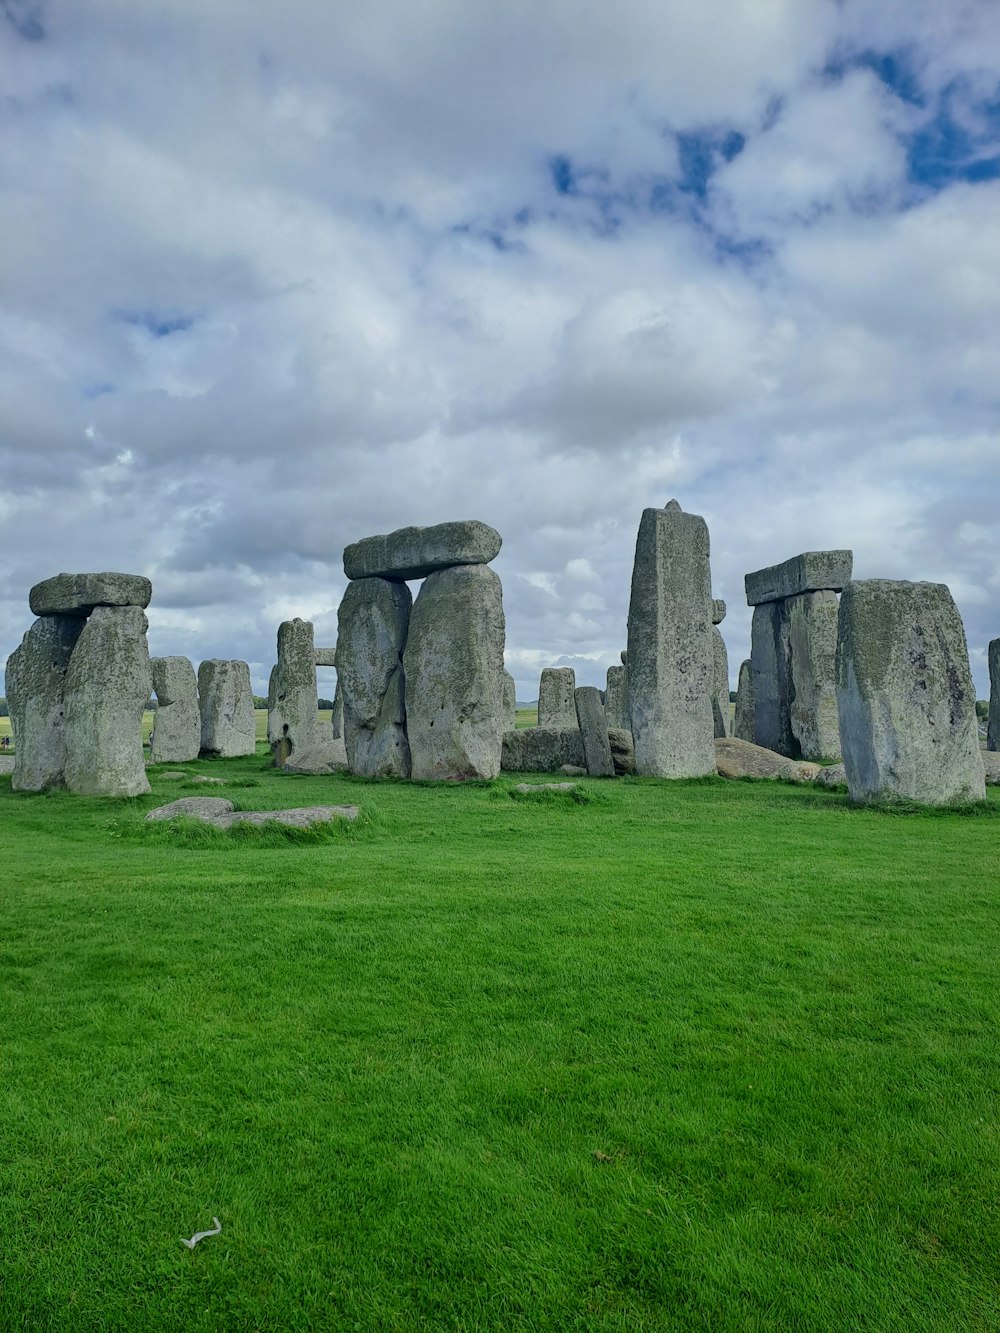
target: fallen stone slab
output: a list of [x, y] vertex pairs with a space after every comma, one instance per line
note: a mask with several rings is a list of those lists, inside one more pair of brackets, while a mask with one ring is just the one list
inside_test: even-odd
[[347, 546], [344, 552], [344, 570], [349, 580], [376, 577], [400, 580], [420, 579], [436, 571], [453, 566], [487, 564], [499, 554], [503, 540], [495, 529], [476, 519], [443, 523], [426, 527], [410, 526], [387, 534], [368, 537]]
[[803, 553], [781, 563], [745, 575], [747, 605], [754, 606], [809, 592], [828, 590], [840, 592], [852, 578], [853, 552], [848, 549]]
[[822, 767], [814, 780], [815, 784], [823, 787], [830, 788], [847, 784], [847, 777], [845, 765], [841, 763]]
[[715, 739], [716, 766], [719, 776], [730, 779], [751, 778], [766, 780], [782, 780], [805, 783], [814, 781], [821, 771], [821, 765], [803, 761], [793, 760], [765, 748], [733, 737]]
[[585, 770], [585, 759], [583, 739], [578, 727], [570, 728], [553, 728], [532, 727], [524, 729], [509, 730], [504, 733], [502, 744], [501, 769], [514, 772], [559, 772], [566, 763]]
[[60, 614], [67, 615], [89, 616], [96, 606], [136, 606], [145, 609], [151, 600], [152, 588], [150, 580], [143, 576], [113, 572], [72, 574], [61, 573], [33, 586], [29, 593], [29, 606], [35, 616]]
[[579, 790], [579, 784], [574, 782], [558, 782], [554, 783], [519, 783], [512, 789], [519, 793], [529, 793], [541, 791], [575, 792]]
[[571, 764], [563, 764], [557, 771], [563, 775], [569, 777], [583, 777], [587, 776], [587, 771], [585, 768]]
[[303, 828], [341, 818], [354, 821], [360, 810], [355, 806], [316, 806], [274, 811], [236, 811], [230, 801], [222, 798], [200, 797], [187, 797], [150, 811], [145, 817], [147, 821], [160, 821], [183, 817], [198, 819], [223, 829], [232, 827], [235, 823], [248, 823], [257, 826], [273, 822], [293, 827]]

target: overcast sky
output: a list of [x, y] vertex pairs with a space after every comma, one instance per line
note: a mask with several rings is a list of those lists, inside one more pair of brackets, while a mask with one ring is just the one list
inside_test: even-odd
[[632, 559], [641, 510], [672, 498], [707, 518], [733, 682], [750, 643], [743, 573], [813, 548], [852, 547], [856, 576], [946, 581], [964, 616], [978, 695], [986, 695], [985, 644], [1000, 633], [1000, 7], [990, 0], [225, 0], [0, 0], [0, 662], [29, 626], [28, 587], [55, 572], [112, 569], [149, 575], [151, 652], [250, 660], [256, 690], [265, 691], [279, 622], [297, 614], [316, 621], [318, 644], [333, 644], [347, 542], [410, 524], [478, 517], [501, 531], [508, 662], [522, 699], [534, 699], [543, 665], [574, 664], [579, 682], [599, 684], [624, 645]]

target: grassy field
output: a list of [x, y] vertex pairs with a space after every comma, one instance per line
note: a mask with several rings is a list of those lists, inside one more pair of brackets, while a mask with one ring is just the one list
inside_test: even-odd
[[[148, 808], [207, 788], [152, 776], [153, 796], [122, 802], [15, 794], [0, 776], [3, 946], [0, 950], [0, 1328], [32, 1330], [740, 1330], [982, 1330], [1000, 1329], [1000, 992], [997, 988], [1000, 791], [980, 815], [855, 811], [839, 793], [773, 784], [585, 780], [580, 797], [514, 794], [513, 779], [462, 787], [283, 776], [265, 768], [258, 759], [193, 763], [189, 770], [227, 778], [222, 792], [247, 809], [353, 801], [363, 818], [320, 835], [233, 834], [142, 822]], [[224, 1229], [191, 1252], [179, 1243], [216, 1217]]]

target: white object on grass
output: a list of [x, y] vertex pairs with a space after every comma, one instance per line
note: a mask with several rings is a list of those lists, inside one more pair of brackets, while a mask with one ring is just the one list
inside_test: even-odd
[[220, 1233], [222, 1229], [218, 1218], [213, 1216], [213, 1229], [197, 1232], [189, 1239], [185, 1238], [180, 1238], [182, 1243], [190, 1249], [193, 1249], [200, 1241], [209, 1236], [215, 1235]]

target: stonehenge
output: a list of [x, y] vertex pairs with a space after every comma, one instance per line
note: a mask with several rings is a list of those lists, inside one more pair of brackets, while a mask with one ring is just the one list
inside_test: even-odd
[[626, 729], [630, 727], [627, 691], [627, 671], [625, 665], [613, 665], [607, 668], [604, 708], [608, 729]]
[[853, 556], [849, 550], [806, 552], [779, 564], [745, 575], [747, 602], [753, 609], [751, 644], [753, 687], [754, 742], [792, 759], [840, 758], [840, 746], [834, 671], [839, 606], [837, 594], [851, 579]]
[[201, 720], [195, 672], [188, 658], [181, 656], [151, 658], [152, 686], [157, 702], [153, 731], [150, 738], [150, 758], [152, 762], [185, 762], [198, 758], [201, 741]]
[[277, 661], [271, 672], [268, 693], [268, 738], [274, 766], [300, 773], [327, 773], [346, 763], [346, 755], [341, 755], [331, 729], [319, 726], [316, 668], [320, 655], [314, 647], [314, 629], [311, 622], [296, 618], [280, 624], [277, 636]]
[[377, 577], [400, 581], [421, 579], [439, 570], [460, 565], [486, 565], [496, 558], [501, 548], [501, 536], [492, 528], [477, 520], [442, 523], [431, 527], [407, 527], [386, 535], [372, 536], [347, 546], [344, 552], [344, 571], [349, 580]]
[[637, 538], [628, 619], [627, 661], [629, 705], [638, 775], [680, 778], [701, 776], [715, 772], [713, 701], [712, 603], [708, 528], [703, 518], [683, 512], [675, 499], [663, 509], [644, 509]]
[[597, 687], [586, 686], [575, 689], [575, 706], [584, 749], [585, 763], [589, 775], [596, 777], [614, 777], [615, 771], [604, 708]]
[[200, 754], [224, 758], [254, 755], [256, 742], [256, 724], [248, 663], [240, 660], [208, 659], [199, 664], [198, 683], [201, 723]]
[[751, 659], [746, 659], [741, 663], [738, 679], [737, 694], [732, 737], [755, 744], [755, 723], [754, 680]]
[[912, 800], [932, 806], [985, 800], [985, 767], [980, 749], [973, 688], [963, 625], [946, 585], [874, 579], [851, 582], [843, 591], [836, 651], [836, 685], [843, 758], [851, 799], [857, 802]]
[[1000, 639], [993, 639], [988, 646], [988, 663], [990, 686], [986, 749], [991, 752], [1000, 751]]
[[718, 627], [725, 618], [727, 609], [725, 601], [713, 598], [712, 607], [713, 680], [712, 687], [712, 707], [715, 738], [725, 738], [731, 734], [731, 726], [728, 655], [725, 641]]
[[549, 728], [572, 728], [578, 725], [575, 701], [576, 682], [574, 669], [570, 667], [550, 667], [543, 669], [540, 677], [538, 703], [538, 726]]
[[407, 640], [412, 600], [407, 584], [373, 576], [349, 582], [338, 611], [338, 685], [343, 689], [343, 725], [348, 764], [352, 772], [369, 777], [409, 777], [412, 765], [405, 718], [403, 651]]

